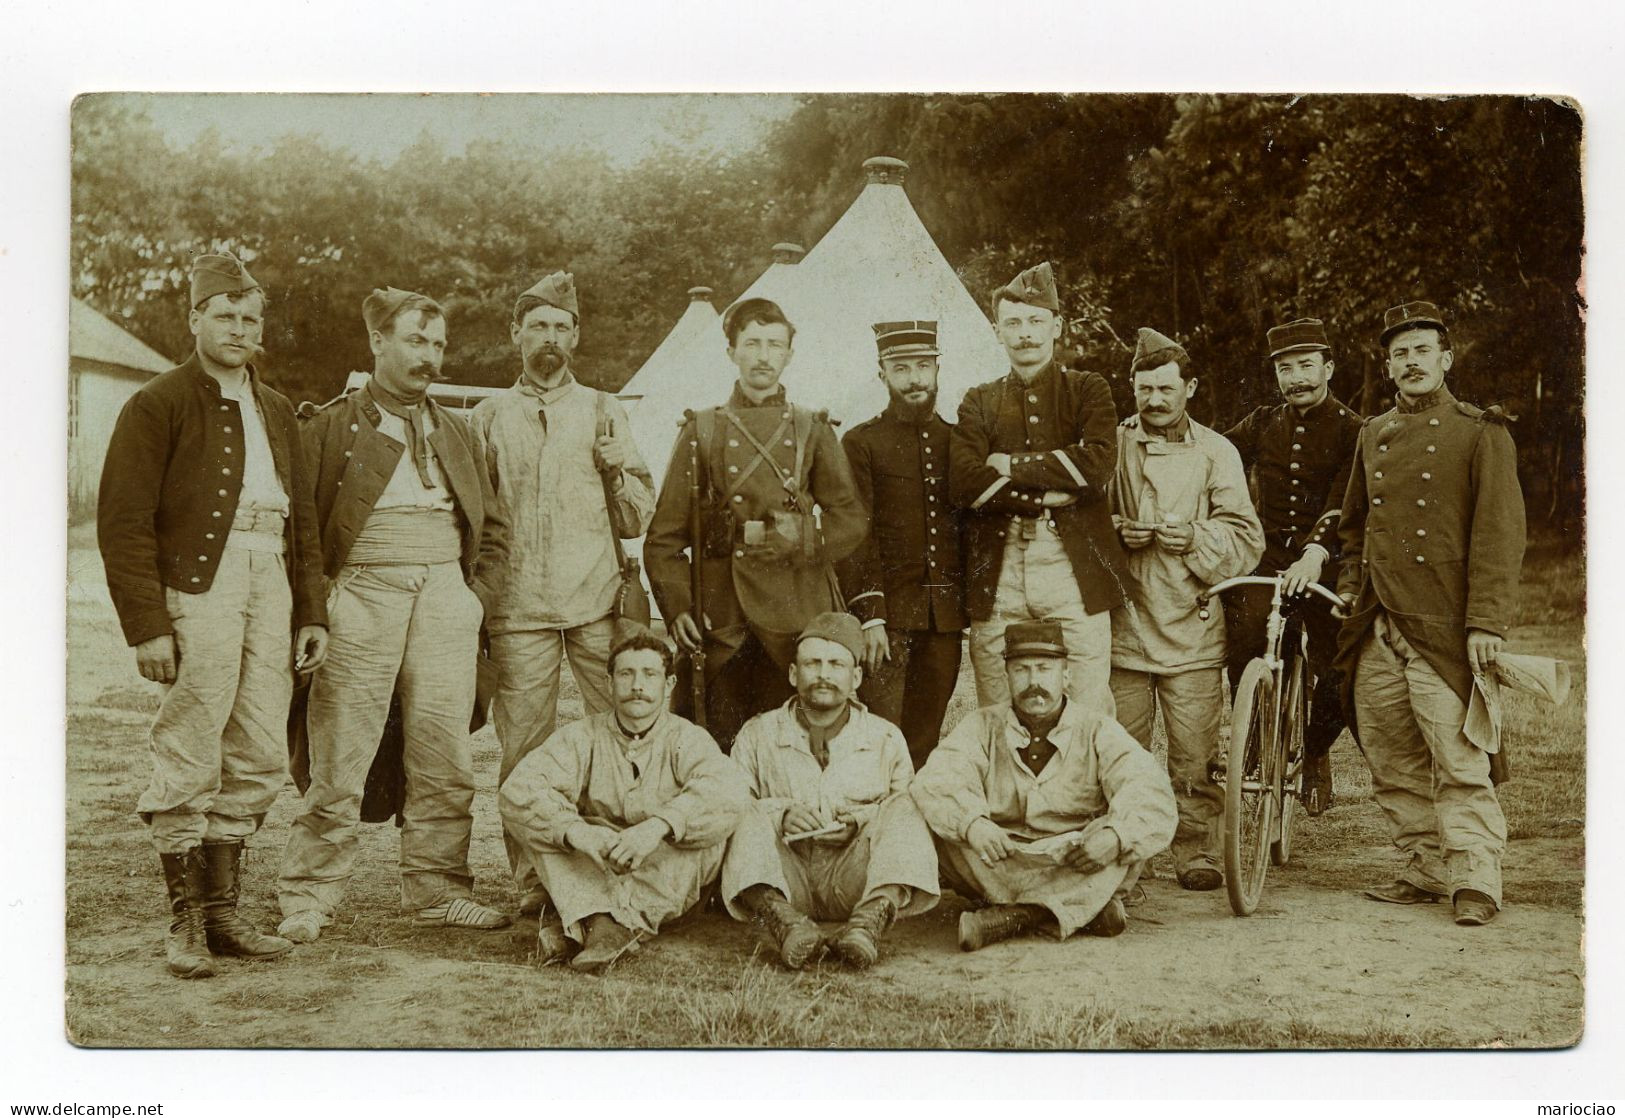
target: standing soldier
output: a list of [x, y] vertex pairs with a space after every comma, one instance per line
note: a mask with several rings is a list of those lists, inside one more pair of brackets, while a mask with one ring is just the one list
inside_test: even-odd
[[1365, 891], [1374, 900], [1405, 904], [1452, 899], [1456, 924], [1483, 925], [1493, 919], [1501, 903], [1501, 862], [1507, 831], [1490, 772], [1499, 740], [1473, 740], [1464, 732], [1475, 676], [1492, 668], [1511, 623], [1525, 543], [1525, 519], [1514, 446], [1501, 412], [1456, 401], [1444, 383], [1454, 357], [1445, 323], [1434, 304], [1416, 301], [1387, 310], [1380, 342], [1398, 392], [1394, 409], [1367, 421], [1361, 431], [1341, 521], [1343, 559], [1338, 589], [1353, 611], [1341, 634], [1339, 656], [1352, 706], [1352, 722], [1371, 769], [1374, 796], [1388, 820], [1394, 843], [1411, 861], [1395, 882]]
[[[706, 726], [726, 752], [744, 720], [790, 698], [789, 670], [796, 636], [815, 615], [843, 608], [832, 564], [849, 556], [863, 540], [868, 524], [843, 453], [826, 415], [789, 403], [780, 379], [792, 356], [794, 328], [776, 303], [755, 297], [732, 306], [722, 317], [730, 357], [740, 376], [727, 404], [695, 413], [682, 427], [650, 527], [644, 550], [652, 589], [679, 645], [688, 653], [704, 647]], [[704, 602], [693, 601], [690, 560], [696, 550], [702, 558]], [[691, 540], [691, 507], [698, 500], [701, 539]], [[698, 477], [690, 468], [692, 449], [700, 465]]]
[[[1265, 549], [1256, 574], [1286, 576], [1285, 593], [1299, 595], [1310, 582], [1335, 582], [1337, 527], [1362, 419], [1329, 393], [1334, 364], [1323, 322], [1305, 317], [1268, 330], [1269, 357], [1284, 403], [1257, 408], [1226, 433], [1253, 478], [1255, 504], [1264, 528]], [[1305, 732], [1305, 805], [1310, 815], [1322, 814], [1332, 803], [1330, 748], [1343, 729], [1335, 657], [1338, 623], [1326, 609], [1312, 606], [1302, 614], [1309, 637], [1309, 669], [1314, 675], [1311, 721]], [[1267, 587], [1241, 587], [1226, 598], [1228, 669], [1233, 688], [1250, 659], [1262, 653], [1272, 593]]]
[[[567, 655], [588, 716], [609, 710], [608, 657], [614, 632], [613, 608], [622, 573], [614, 540], [641, 536], [655, 505], [649, 472], [623, 435], [626, 430], [625, 412], [613, 397], [577, 382], [572, 358], [580, 338], [578, 302], [572, 275], [560, 271], [543, 279], [517, 299], [509, 332], [523, 359], [522, 375], [509, 391], [480, 402], [469, 421], [481, 444], [485, 469], [510, 521], [511, 541], [504, 590], [486, 624], [499, 683], [492, 714], [502, 751], [498, 782], [505, 781], [517, 762], [555, 731], [561, 667]], [[519, 879], [521, 913], [538, 912], [543, 899], [540, 884], [511, 837], [505, 834], [510, 863]]]
[[211, 954], [266, 958], [288, 951], [289, 941], [261, 934], [236, 913], [243, 842], [257, 830], [287, 777], [286, 720], [295, 669], [313, 670], [325, 657], [326, 636], [315, 513], [292, 406], [284, 396], [263, 384], [252, 364], [267, 305], [262, 289], [233, 255], [198, 256], [192, 269], [189, 324], [196, 348], [183, 364], [149, 381], [124, 405], [109, 444], [99, 490], [98, 537], [111, 597], [142, 677], [168, 686], [151, 732], [153, 775], [137, 806], [159, 853], [173, 914], [165, 946], [170, 973], [188, 979], [215, 974]]
[[998, 705], [1009, 700], [1002, 653], [1005, 628], [1014, 621], [1051, 620], [1062, 623], [1069, 660], [1069, 696], [1093, 710], [1110, 715], [1111, 610], [1124, 600], [1124, 555], [1112, 528], [1106, 496], [1116, 454], [1115, 416], [1109, 387], [1099, 375], [1062, 370], [1054, 357], [1064, 324], [1052, 270], [1047, 262], [1024, 271], [991, 297], [996, 330], [1012, 364], [1006, 376], [971, 389], [962, 401], [951, 444], [953, 501], [968, 512], [966, 554], [969, 577], [970, 647], [979, 707]]
[[963, 598], [964, 570], [960, 539], [962, 513], [951, 505], [948, 448], [953, 427], [936, 413], [938, 365], [937, 323], [931, 320], [875, 324], [881, 376], [891, 399], [883, 414], [852, 429], [842, 441], [862, 501], [871, 518], [871, 536], [840, 570], [848, 608], [863, 624], [864, 699], [873, 712], [903, 729], [916, 770], [936, 744], [961, 665], [963, 630], [967, 623]]
[[285, 850], [280, 873], [281, 935], [298, 942], [312, 942], [332, 920], [354, 867], [362, 791], [397, 688], [401, 702], [406, 788], [401, 837], [402, 904], [422, 923], [481, 929], [503, 927], [509, 918], [473, 901], [469, 854], [474, 786], [469, 731], [481, 619], [498, 599], [507, 562], [507, 527], [465, 422], [428, 399], [427, 388], [439, 375], [447, 336], [444, 311], [420, 293], [376, 288], [362, 305], [376, 367], [363, 387], [326, 405], [307, 421], [303, 442], [313, 472], [333, 630], [328, 662], [312, 681], [308, 712], [311, 781]]
[[1167, 734], [1167, 760], [1180, 818], [1172, 846], [1178, 881], [1187, 890], [1212, 890], [1224, 883], [1219, 867], [1223, 796], [1209, 769], [1217, 754], [1224, 707], [1225, 622], [1221, 613], [1203, 621], [1196, 598], [1203, 589], [1255, 568], [1263, 549], [1262, 527], [1248, 495], [1245, 474], [1236, 450], [1223, 436], [1191, 419], [1186, 409], [1198, 385], [1186, 350], [1154, 329], [1141, 328], [1132, 365], [1138, 412], [1119, 427], [1119, 455], [1112, 490], [1113, 513], [1128, 553], [1131, 599], [1113, 633], [1111, 684], [1119, 722], [1148, 750], [1159, 706]]

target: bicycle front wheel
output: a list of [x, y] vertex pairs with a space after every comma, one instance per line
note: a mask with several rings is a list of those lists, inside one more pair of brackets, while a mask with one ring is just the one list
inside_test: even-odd
[[1275, 681], [1268, 667], [1261, 658], [1248, 663], [1235, 692], [1226, 779], [1224, 863], [1226, 888], [1233, 912], [1239, 916], [1250, 915], [1257, 908], [1269, 862], [1269, 849], [1275, 836], [1274, 811], [1276, 797], [1267, 781], [1266, 765], [1278, 773], [1273, 763], [1276, 741], [1273, 708]]
[[1277, 866], [1286, 865], [1291, 859], [1293, 829], [1303, 780], [1305, 763], [1304, 744], [1307, 716], [1305, 667], [1302, 657], [1294, 659], [1285, 694], [1282, 724], [1278, 745], [1277, 778], [1271, 781], [1276, 790], [1275, 814], [1278, 834], [1270, 849], [1271, 862]]

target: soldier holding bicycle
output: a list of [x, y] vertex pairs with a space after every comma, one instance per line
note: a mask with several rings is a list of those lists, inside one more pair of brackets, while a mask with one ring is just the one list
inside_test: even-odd
[[[1225, 433], [1252, 477], [1254, 501], [1264, 527], [1265, 551], [1256, 572], [1261, 575], [1285, 574], [1287, 594], [1301, 594], [1308, 582], [1335, 581], [1338, 522], [1362, 418], [1329, 393], [1334, 362], [1323, 322], [1305, 317], [1268, 330], [1269, 359], [1284, 402], [1257, 408]], [[1337, 677], [1332, 666], [1339, 622], [1322, 608], [1302, 614], [1309, 633], [1310, 667], [1316, 679], [1305, 740], [1305, 782], [1303, 800], [1310, 815], [1318, 815], [1332, 804], [1330, 748], [1343, 729]], [[1229, 677], [1234, 688], [1248, 662], [1262, 651], [1272, 592], [1268, 587], [1240, 587], [1225, 599]]]

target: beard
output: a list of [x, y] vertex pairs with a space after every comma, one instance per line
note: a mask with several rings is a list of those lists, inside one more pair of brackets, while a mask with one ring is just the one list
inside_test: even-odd
[[888, 386], [891, 402], [902, 416], [912, 419], [918, 419], [927, 416], [935, 411], [938, 394], [938, 389], [934, 387], [928, 390], [924, 399], [918, 402], [910, 401], [905, 395]]
[[568, 352], [553, 343], [546, 343], [524, 357], [524, 363], [527, 371], [534, 377], [543, 378], [551, 376], [564, 366], [568, 359]]

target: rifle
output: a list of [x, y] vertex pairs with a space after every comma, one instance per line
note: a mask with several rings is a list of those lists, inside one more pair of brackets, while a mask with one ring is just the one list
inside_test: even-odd
[[691, 614], [700, 633], [699, 645], [690, 655], [691, 719], [697, 725], [704, 729], [707, 723], [705, 674], [703, 581], [704, 533], [700, 464], [698, 416], [692, 409], [686, 411], [684, 432], [688, 432], [690, 568]]

